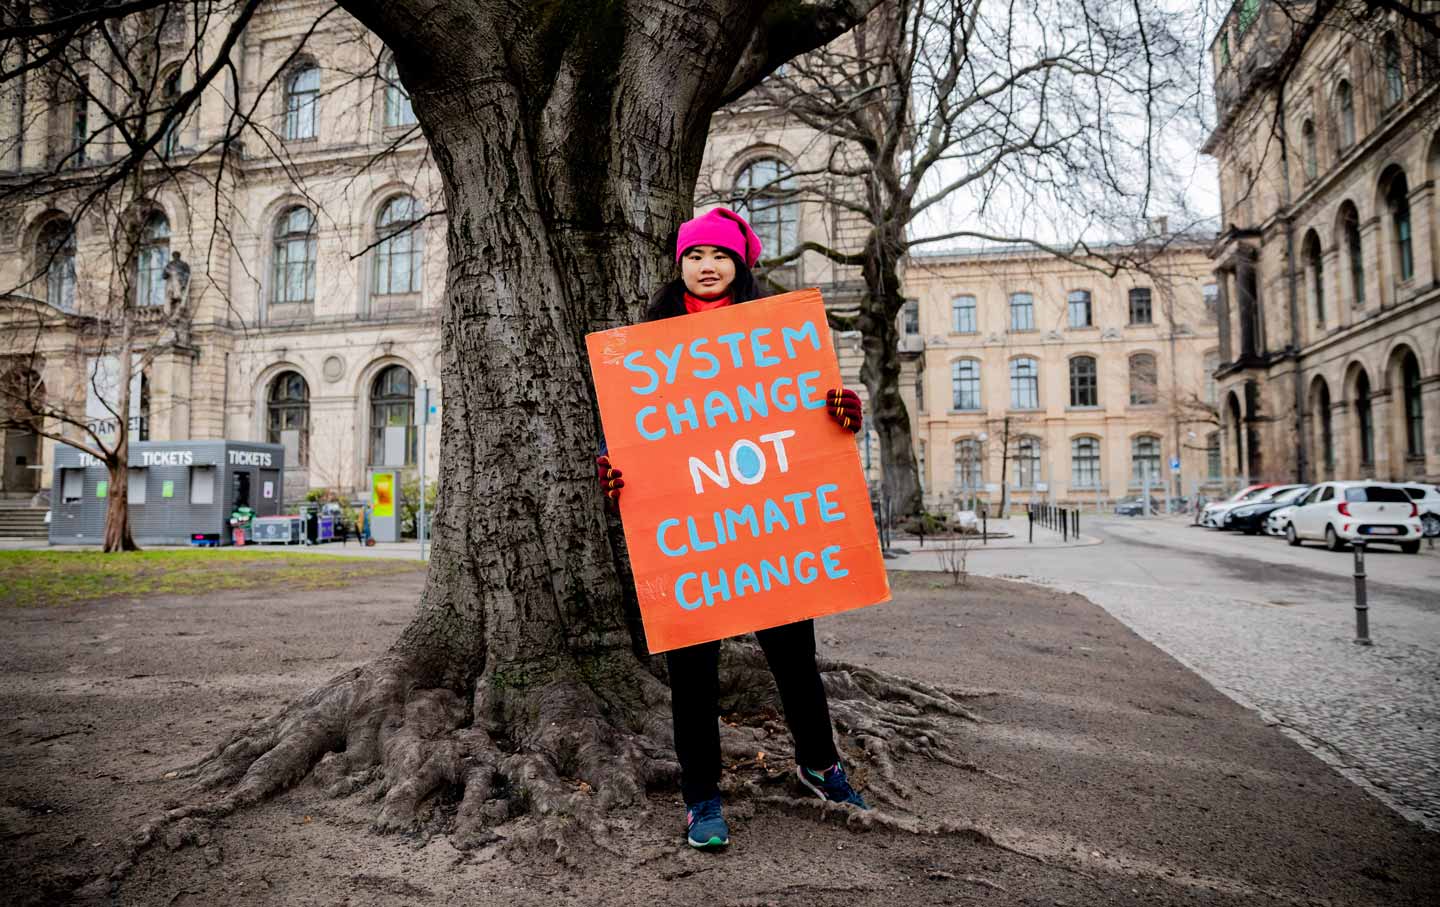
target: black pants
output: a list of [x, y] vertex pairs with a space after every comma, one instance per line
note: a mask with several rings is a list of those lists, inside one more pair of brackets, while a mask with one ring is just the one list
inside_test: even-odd
[[[682, 795], [689, 805], [717, 796], [721, 767], [718, 704], [718, 672], [719, 642], [712, 642], [667, 652], [672, 694], [672, 711], [676, 752], [682, 771]], [[813, 621], [807, 620], [760, 631], [755, 634], [775, 679], [789, 729], [794, 740], [796, 759], [802, 766], [819, 770], [838, 762], [825, 692], [816, 664], [816, 648]]]

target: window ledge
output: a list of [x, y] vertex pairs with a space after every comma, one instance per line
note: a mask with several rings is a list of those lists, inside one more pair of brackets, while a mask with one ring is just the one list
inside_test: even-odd
[[1087, 325], [1069, 325], [1066, 330], [1075, 331], [1098, 331], [1100, 326], [1093, 324]]
[[978, 409], [951, 409], [946, 412], [950, 415], [977, 415], [984, 414], [985, 410], [976, 408]]
[[1068, 412], [1103, 412], [1105, 407], [1098, 405], [1076, 405], [1066, 406], [1065, 409]]
[[1034, 328], [1010, 328], [1006, 333], [1017, 334], [1022, 334], [1039, 333], [1038, 329]]
[[1024, 408], [1009, 407], [1006, 412], [1013, 413], [1040, 413], [1045, 411], [1043, 407]]

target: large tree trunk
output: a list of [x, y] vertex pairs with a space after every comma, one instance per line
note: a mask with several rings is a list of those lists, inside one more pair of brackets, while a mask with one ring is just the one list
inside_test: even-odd
[[870, 415], [879, 437], [884, 492], [897, 514], [907, 516], [919, 513], [923, 504], [909, 415], [900, 391], [901, 363], [898, 350], [899, 336], [897, 320], [905, 302], [898, 271], [902, 246], [881, 227], [873, 230], [866, 246], [863, 273], [868, 291], [857, 322], [862, 334], [863, 360], [860, 376], [869, 393]]
[[[622, 4], [543, 4], [542, 11], [487, 18], [469, 4], [448, 11], [424, 52], [396, 47], [400, 68], [444, 181], [448, 223], [449, 279], [442, 322], [444, 406], [434, 552], [417, 616], [384, 657], [340, 676], [176, 773], [228, 791], [217, 801], [171, 811], [147, 827], [136, 840], [142, 849], [161, 832], [184, 840], [207, 822], [310, 776], [334, 796], [362, 790], [383, 801], [376, 827], [405, 830], [433, 820], [461, 847], [489, 842], [503, 825], [507, 847], [536, 840], [562, 851], [575, 823], [601, 829], [605, 809], [637, 800], [648, 786], [676, 782], [666, 687], [634, 652], [627, 614], [634, 601], [618, 533], [607, 523], [592, 467], [600, 436], [583, 340], [585, 333], [633, 322], [670, 265], [674, 230], [690, 209], [709, 122], [750, 24], [658, 2], [641, 13]], [[877, 761], [876, 796], [884, 802], [905, 792], [888, 759], [893, 747], [951, 759], [929, 710], [969, 717], [957, 698], [935, 688], [837, 664], [826, 675], [834, 717]], [[765, 701], [770, 685], [754, 683], [764, 659], [753, 646], [732, 657], [730, 683]], [[722, 728], [726, 751], [754, 756], [756, 731]], [[381, 34], [404, 7], [394, 4], [356, 12]], [[430, 808], [451, 791], [460, 799], [450, 813]], [[763, 749], [783, 755], [789, 742], [767, 742]]]
[[122, 436], [114, 457], [106, 462], [108, 477], [105, 525], [103, 551], [107, 553], [141, 550], [133, 540], [128, 521], [128, 468], [126, 458], [128, 454], [128, 441]]

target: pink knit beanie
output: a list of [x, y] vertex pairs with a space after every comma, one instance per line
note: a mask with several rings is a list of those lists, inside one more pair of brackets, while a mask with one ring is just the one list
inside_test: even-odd
[[744, 219], [733, 211], [723, 208], [715, 208], [705, 214], [683, 223], [679, 230], [676, 248], [676, 261], [680, 260], [686, 250], [694, 246], [705, 245], [719, 246], [739, 254], [748, 266], [753, 268], [760, 259], [762, 248], [759, 238]]

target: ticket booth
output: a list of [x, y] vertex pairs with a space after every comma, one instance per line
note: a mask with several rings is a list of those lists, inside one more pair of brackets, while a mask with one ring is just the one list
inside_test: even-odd
[[[239, 506], [249, 506], [260, 516], [279, 514], [283, 500], [284, 448], [278, 444], [221, 440], [197, 441], [132, 442], [129, 446], [129, 519], [132, 537], [140, 545], [230, 544], [229, 515]], [[101, 462], [74, 447], [57, 443], [55, 448], [50, 530], [51, 545], [102, 545], [107, 501], [109, 494], [109, 472]]]

